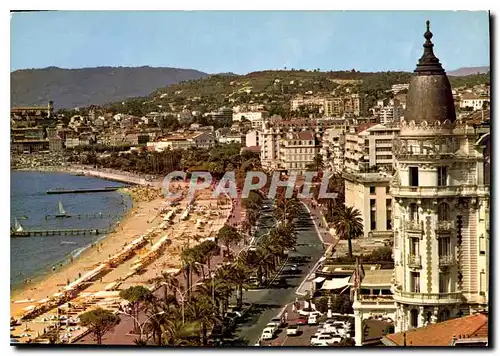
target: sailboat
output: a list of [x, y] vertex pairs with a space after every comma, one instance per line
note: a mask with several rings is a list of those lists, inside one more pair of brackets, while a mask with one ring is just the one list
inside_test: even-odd
[[11, 236], [22, 237], [30, 236], [29, 235], [29, 233], [25, 231], [19, 222], [17, 218], [14, 218], [14, 226], [15, 227], [11, 228]]
[[58, 213], [54, 216], [57, 218], [65, 218], [70, 216], [66, 213], [66, 212], [63, 206], [61, 201], [59, 201], [58, 206]]

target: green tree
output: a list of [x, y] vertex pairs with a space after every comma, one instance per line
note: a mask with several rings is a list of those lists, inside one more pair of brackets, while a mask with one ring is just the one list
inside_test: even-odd
[[119, 292], [119, 296], [123, 299], [127, 300], [131, 309], [131, 314], [134, 320], [134, 332], [137, 331], [137, 326], [138, 328], [137, 321], [138, 317], [140, 308], [140, 303], [146, 301], [151, 298], [152, 294], [151, 294], [150, 290], [142, 286], [133, 286]]
[[102, 337], [109, 331], [117, 325], [119, 321], [119, 317], [111, 312], [111, 311], [100, 308], [98, 308], [84, 313], [79, 316], [81, 325], [90, 329], [92, 333], [94, 338], [98, 345], [102, 344]]

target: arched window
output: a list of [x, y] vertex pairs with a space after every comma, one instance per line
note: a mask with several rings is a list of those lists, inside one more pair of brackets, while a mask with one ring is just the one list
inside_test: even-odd
[[448, 204], [446, 203], [440, 203], [438, 207], [438, 221], [449, 221], [450, 219], [450, 209]]
[[411, 203], [409, 206], [409, 219], [412, 221], [417, 221], [419, 220], [418, 213], [418, 207], [416, 203]]
[[410, 326], [414, 328], [418, 327], [418, 315], [419, 313], [417, 309], [412, 309], [410, 312]]

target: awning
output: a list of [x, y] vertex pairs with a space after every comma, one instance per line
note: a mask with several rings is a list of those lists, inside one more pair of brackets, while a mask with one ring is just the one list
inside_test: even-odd
[[325, 279], [325, 277], [318, 277], [314, 279], [313, 282], [318, 283], [320, 283], [324, 281]]
[[350, 277], [346, 277], [344, 278], [339, 278], [330, 280], [326, 280], [321, 288], [321, 289], [330, 290], [343, 288], [347, 286], [349, 282]]

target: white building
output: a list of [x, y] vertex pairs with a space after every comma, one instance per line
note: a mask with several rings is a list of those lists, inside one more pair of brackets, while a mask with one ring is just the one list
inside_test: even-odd
[[331, 128], [325, 130], [322, 139], [322, 147], [320, 152], [322, 156], [324, 161], [325, 169], [328, 169], [332, 172], [338, 173], [342, 172], [344, 165], [345, 136], [345, 128]]
[[489, 164], [490, 138], [488, 130], [479, 128], [457, 119], [449, 81], [444, 70], [433, 52], [432, 35], [428, 28], [425, 36], [424, 53], [411, 80], [405, 116], [395, 148], [395, 163], [396, 171], [391, 187], [391, 194], [394, 200], [393, 213], [394, 248], [395, 269], [394, 274], [393, 293], [396, 309], [395, 331], [400, 332], [472, 313], [476, 310], [488, 309], [489, 249], [489, 204], [490, 189]]
[[287, 133], [281, 145], [280, 160], [281, 167], [288, 172], [297, 172], [299, 175], [306, 171], [308, 165], [314, 162], [314, 158], [319, 152], [319, 146], [316, 138], [314, 132], [310, 131], [304, 131], [300, 132], [291, 132]]
[[466, 93], [461, 96], [460, 104], [460, 108], [465, 108], [469, 107], [473, 109], [473, 111], [481, 110], [482, 109], [485, 102], [489, 103], [490, 99], [488, 98], [490, 97], [480, 96], [473, 94]]
[[393, 157], [392, 153], [393, 139], [397, 136], [399, 129], [397, 126], [386, 126], [374, 123], [364, 123], [357, 126], [351, 125], [345, 135], [345, 147], [344, 160], [345, 170], [349, 172], [365, 172], [369, 170], [380, 170], [388, 172], [393, 172]]
[[344, 172], [343, 177], [345, 180], [345, 205], [357, 209], [360, 213], [364, 228], [363, 235], [365, 237], [392, 238], [392, 198], [389, 192], [389, 185], [391, 178], [390, 174], [377, 172], [369, 173], [350, 173]]
[[261, 131], [257, 130], [252, 130], [254, 131], [249, 131], [246, 135], [245, 143], [246, 147], [251, 147], [260, 146], [260, 137]]

